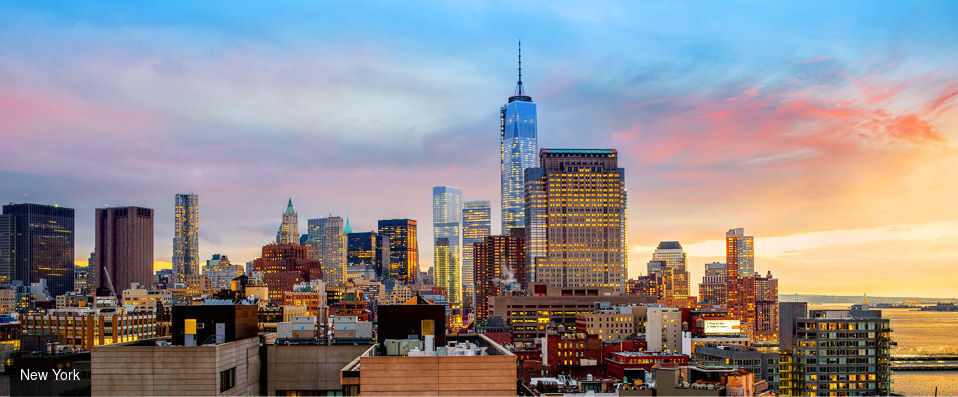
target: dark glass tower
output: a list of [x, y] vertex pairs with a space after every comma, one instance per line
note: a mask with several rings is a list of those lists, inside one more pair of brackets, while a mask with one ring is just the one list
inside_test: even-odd
[[509, 98], [507, 104], [503, 105], [500, 110], [501, 213], [501, 233], [506, 236], [511, 228], [520, 228], [525, 226], [524, 215], [524, 169], [536, 167], [538, 151], [537, 138], [537, 109], [530, 96], [526, 95], [521, 78], [521, 47], [520, 45], [519, 60], [519, 76], [514, 95]]
[[384, 280], [393, 280], [398, 284], [415, 284], [419, 271], [417, 227], [417, 221], [409, 219], [378, 220], [378, 231], [380, 254], [378, 266], [380, 270], [380, 277]]
[[24, 203], [4, 205], [0, 222], [0, 277], [6, 278], [2, 282], [13, 280], [20, 280], [25, 284], [36, 282], [45, 278], [51, 294], [55, 296], [74, 290], [74, 227], [75, 217], [73, 209], [39, 204]]

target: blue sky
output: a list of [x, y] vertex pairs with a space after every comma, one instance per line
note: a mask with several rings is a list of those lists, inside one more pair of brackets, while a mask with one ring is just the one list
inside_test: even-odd
[[[173, 194], [190, 191], [201, 194], [201, 260], [218, 251], [245, 262], [273, 237], [288, 196], [292, 198], [301, 220], [332, 214], [349, 216], [355, 231], [372, 229], [377, 219], [407, 217], [419, 220], [422, 268], [431, 265], [430, 187], [447, 184], [465, 189], [465, 199], [498, 201], [498, 109], [515, 87], [515, 42], [522, 38], [524, 84], [538, 105], [541, 147], [615, 147], [621, 151], [630, 195], [630, 275], [640, 274], [659, 240], [680, 240], [689, 249], [693, 281], [699, 279], [704, 262], [722, 258], [721, 238], [726, 229], [740, 226], [756, 236], [757, 268], [780, 276], [783, 292], [817, 292], [954, 295], [957, 279], [936, 277], [958, 259], [958, 211], [949, 201], [957, 195], [955, 94], [958, 90], [956, 2], [881, 2], [381, 2], [198, 2], [6, 2], [0, 8], [0, 200], [57, 203], [77, 209], [77, 256], [84, 259], [93, 248], [92, 214], [96, 206], [132, 204], [157, 208], [156, 259], [161, 267], [171, 256]], [[880, 276], [850, 279], [871, 269], [894, 269], [905, 261], [920, 271], [894, 282]], [[820, 270], [837, 274], [826, 283], [806, 275]]]

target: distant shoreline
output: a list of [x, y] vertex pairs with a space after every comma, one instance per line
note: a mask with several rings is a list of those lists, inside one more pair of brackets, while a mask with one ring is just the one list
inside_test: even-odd
[[[866, 296], [823, 295], [805, 294], [779, 294], [779, 301], [784, 302], [807, 302], [810, 304], [862, 304]], [[933, 305], [942, 302], [958, 302], [957, 298], [937, 298], [915, 297], [895, 297], [867, 296], [868, 302], [872, 304], [902, 304], [902, 303], [914, 305]]]

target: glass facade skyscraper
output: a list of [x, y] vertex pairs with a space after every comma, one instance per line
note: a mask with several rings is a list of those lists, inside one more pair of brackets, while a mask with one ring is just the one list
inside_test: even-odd
[[460, 189], [443, 186], [433, 187], [433, 216], [434, 260], [436, 284], [447, 292], [448, 300], [452, 307], [459, 307], [461, 303], [462, 290], [461, 269], [461, 258], [462, 194]]
[[491, 234], [490, 205], [489, 201], [470, 201], [463, 204], [462, 217], [463, 221], [462, 275], [463, 295], [464, 307], [468, 312], [472, 312], [475, 305], [474, 254], [474, 243], [482, 242], [484, 238]]
[[0, 221], [0, 273], [4, 283], [14, 280], [21, 280], [26, 285], [45, 279], [52, 295], [61, 295], [74, 289], [74, 233], [75, 211], [70, 208], [38, 204], [23, 203], [4, 205]]
[[384, 280], [392, 280], [398, 285], [415, 283], [419, 274], [419, 270], [417, 226], [417, 221], [409, 219], [378, 220], [377, 262], [380, 278]]
[[521, 50], [520, 48], [519, 65], [519, 77], [514, 95], [509, 98], [507, 104], [503, 105], [500, 110], [501, 213], [501, 234], [507, 235], [510, 228], [525, 227], [524, 214], [525, 210], [524, 199], [524, 173], [527, 168], [536, 167], [538, 150], [537, 137], [537, 109], [530, 96], [526, 95], [521, 81]]
[[172, 264], [178, 282], [184, 282], [187, 275], [200, 275], [198, 253], [198, 195], [190, 193], [188, 194], [176, 194], [174, 206], [174, 231]]

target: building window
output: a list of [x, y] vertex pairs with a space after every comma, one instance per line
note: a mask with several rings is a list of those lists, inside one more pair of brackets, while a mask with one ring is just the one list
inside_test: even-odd
[[236, 368], [234, 367], [220, 372], [220, 392], [227, 391], [235, 386], [235, 372]]

